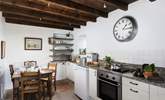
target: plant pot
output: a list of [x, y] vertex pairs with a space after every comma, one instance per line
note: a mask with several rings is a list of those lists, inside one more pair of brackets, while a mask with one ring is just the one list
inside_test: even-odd
[[153, 72], [144, 72], [143, 74], [146, 79], [148, 79], [148, 78], [153, 76]]

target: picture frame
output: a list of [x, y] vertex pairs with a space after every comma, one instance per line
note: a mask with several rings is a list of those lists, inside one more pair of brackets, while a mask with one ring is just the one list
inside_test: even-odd
[[24, 40], [25, 44], [24, 45], [24, 49], [27, 50], [42, 50], [42, 38], [35, 38], [29, 37], [25, 37]]
[[1, 59], [4, 59], [5, 58], [6, 46], [6, 42], [5, 41], [1, 41]]

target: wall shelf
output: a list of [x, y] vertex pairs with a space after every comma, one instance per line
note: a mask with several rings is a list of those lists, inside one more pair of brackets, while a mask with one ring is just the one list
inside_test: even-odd
[[67, 43], [56, 43], [54, 44], [50, 44], [50, 45], [63, 46], [73, 46], [73, 44]]
[[73, 38], [63, 38], [55, 37], [51, 37], [48, 39], [52, 39], [61, 40], [73, 40]]
[[73, 51], [73, 49], [71, 48], [74, 44], [72, 43], [73, 37], [72, 33], [71, 35], [70, 33], [68, 37], [68, 34], [59, 34], [55, 33], [54, 35], [53, 33], [53, 37], [49, 37], [48, 40], [49, 44], [52, 45], [52, 49], [49, 50], [54, 54], [50, 55], [50, 57], [54, 60], [52, 60], [53, 62], [60, 61], [69, 61], [71, 58], [71, 54]]
[[55, 50], [51, 49], [50, 51], [63, 52], [73, 52], [73, 49], [53, 49]]

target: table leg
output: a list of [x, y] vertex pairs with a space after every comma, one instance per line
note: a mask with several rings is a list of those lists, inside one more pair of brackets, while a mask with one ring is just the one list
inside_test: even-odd
[[49, 82], [48, 87], [49, 99], [50, 100], [51, 100], [52, 96], [52, 74], [49, 74], [49, 80], [48, 84]]

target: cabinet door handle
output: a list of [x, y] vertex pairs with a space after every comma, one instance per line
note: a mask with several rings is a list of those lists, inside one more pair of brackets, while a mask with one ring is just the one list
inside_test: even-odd
[[138, 91], [131, 89], [129, 90], [133, 92], [135, 93], [138, 93]]
[[128, 82], [133, 85], [137, 85], [139, 84], [132, 82]]

